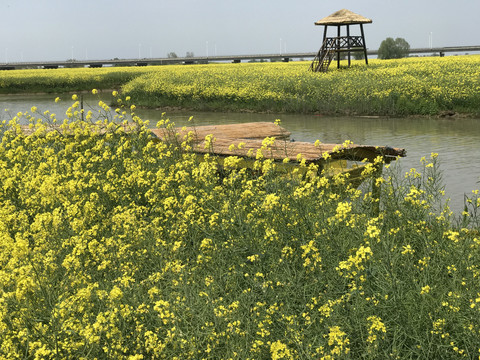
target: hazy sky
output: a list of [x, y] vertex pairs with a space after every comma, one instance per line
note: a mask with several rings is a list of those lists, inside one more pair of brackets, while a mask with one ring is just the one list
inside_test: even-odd
[[[171, 51], [183, 57], [188, 50], [199, 56], [208, 55], [259, 54], [285, 52], [315, 52], [320, 47], [323, 27], [314, 26], [314, 22], [338, 10], [345, 8], [371, 19], [373, 23], [364, 26], [368, 49], [377, 49], [383, 39], [387, 37], [403, 37], [409, 42], [412, 48], [429, 46], [431, 39], [434, 46], [480, 45], [480, 0], [352, 0], [336, 1], [314, 0], [68, 0], [0, 0], [0, 63], [8, 62], [41, 60], [94, 59], [164, 57]], [[358, 31], [356, 25], [352, 31]]]

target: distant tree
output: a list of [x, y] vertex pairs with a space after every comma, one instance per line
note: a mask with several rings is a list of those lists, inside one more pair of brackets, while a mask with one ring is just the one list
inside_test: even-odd
[[177, 54], [175, 52], [171, 52], [167, 54], [167, 58], [178, 58]]
[[186, 58], [193, 58], [194, 56], [194, 52], [187, 51], [186, 54]]
[[365, 57], [365, 55], [363, 51], [357, 51], [353, 53], [353, 56], [355, 60], [363, 60]]
[[409, 53], [410, 47], [409, 43], [403, 38], [398, 38], [394, 39], [390, 37], [386, 38], [388, 39], [383, 40], [379, 47], [378, 54], [378, 58], [383, 59], [393, 59], [407, 57]]

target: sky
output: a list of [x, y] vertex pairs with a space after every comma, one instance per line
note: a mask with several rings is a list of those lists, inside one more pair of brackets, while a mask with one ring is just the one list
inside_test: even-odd
[[[185, 56], [188, 51], [197, 56], [264, 54], [298, 52], [317, 52], [321, 44], [323, 26], [315, 26], [314, 22], [339, 10], [345, 8], [373, 20], [372, 24], [364, 25], [367, 49], [378, 49], [381, 41], [388, 37], [406, 39], [412, 48], [480, 45], [480, 23], [477, 18], [480, 13], [480, 0], [351, 0], [337, 1], [314, 0], [109, 0], [0, 0], [0, 62], [81, 60], [156, 58], [166, 57], [168, 53], [174, 52], [179, 56]], [[351, 35], [359, 34], [359, 26], [353, 26]]]

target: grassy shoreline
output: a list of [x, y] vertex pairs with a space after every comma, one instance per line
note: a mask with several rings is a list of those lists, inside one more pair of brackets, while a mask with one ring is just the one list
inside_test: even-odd
[[278, 63], [260, 63], [156, 66], [141, 68], [136, 67], [91, 69], [21, 70], [2, 72], [3, 77], [0, 81], [0, 93], [28, 93], [40, 91], [53, 93], [87, 91], [93, 89], [116, 89], [129, 96], [136, 105], [153, 108], [177, 107], [198, 111], [243, 111], [285, 113], [318, 113], [332, 115], [408, 116], [415, 115], [432, 116], [456, 114], [467, 116], [480, 117], [480, 55], [471, 55], [443, 58], [411, 58], [396, 60], [371, 60], [368, 67], [360, 61], [353, 62], [352, 68], [332, 69], [325, 73], [312, 73], [308, 71], [308, 62]]

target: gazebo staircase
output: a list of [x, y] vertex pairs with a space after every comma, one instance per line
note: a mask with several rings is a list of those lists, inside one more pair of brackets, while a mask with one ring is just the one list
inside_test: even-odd
[[336, 42], [334, 38], [326, 38], [320, 49], [314, 59], [310, 67], [310, 70], [316, 72], [327, 72], [328, 68], [334, 57], [336, 52], [336, 48], [335, 44]]

